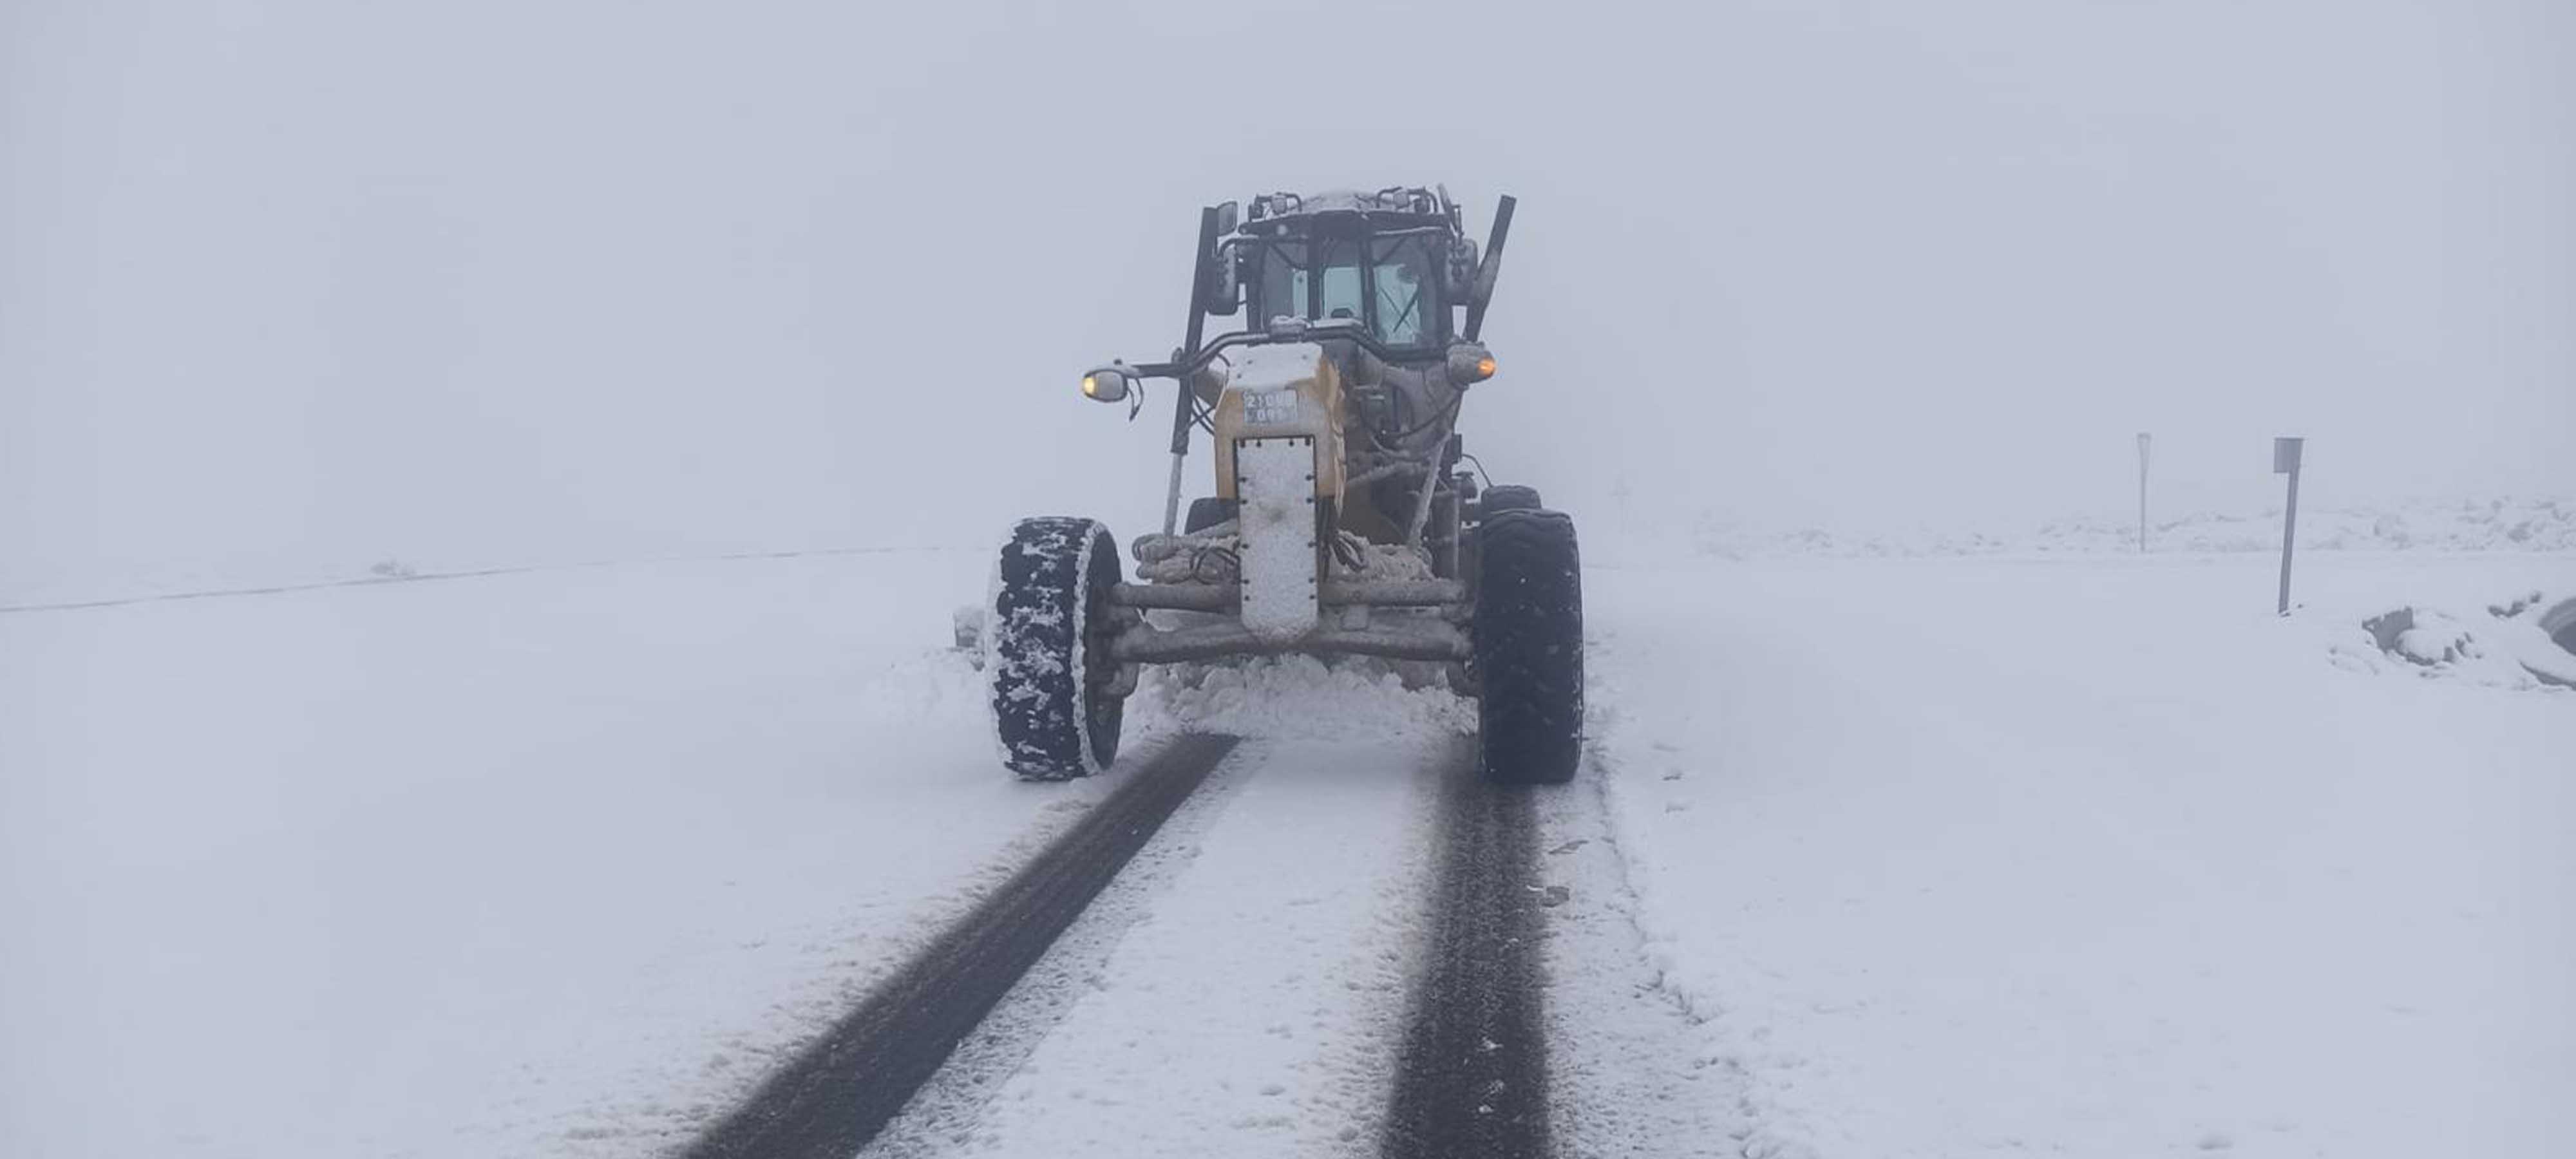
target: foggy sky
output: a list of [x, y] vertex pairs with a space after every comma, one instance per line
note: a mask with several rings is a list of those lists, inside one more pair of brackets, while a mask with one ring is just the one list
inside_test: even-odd
[[2306, 434], [2315, 501], [2576, 488], [2576, 8], [2560, 2], [1306, 5], [409, 4], [0, 1], [0, 588], [115, 587], [139, 575], [315, 574], [395, 555], [433, 566], [840, 545], [984, 543], [1018, 514], [1096, 513], [1125, 538], [1159, 520], [1166, 386], [1135, 425], [1072, 389], [1088, 364], [1164, 356], [1179, 340], [1196, 206], [1271, 190], [1448, 182], [1481, 236], [1498, 192], [1523, 201], [1489, 334], [1504, 372], [1471, 396], [1463, 429], [1484, 464], [1606, 528], [1712, 516], [1763, 524], [1983, 526], [2129, 509], [2134, 431], [2156, 432], [2160, 508], [2256, 508], [2273, 494], [2268, 438]]

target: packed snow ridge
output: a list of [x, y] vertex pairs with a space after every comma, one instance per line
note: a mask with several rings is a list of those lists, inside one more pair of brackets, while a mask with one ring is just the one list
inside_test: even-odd
[[[2478, 498], [2412, 501], [2383, 506], [2302, 506], [2297, 537], [2299, 549], [2446, 552], [2491, 551], [2543, 552], [2576, 551], [2576, 497]], [[2092, 517], [2061, 519], [2020, 534], [1939, 530], [1854, 536], [1813, 528], [1782, 532], [1753, 531], [1711, 512], [1692, 526], [1691, 547], [1699, 554], [1732, 560], [1812, 556], [1840, 558], [1994, 555], [2093, 555], [2134, 553], [2139, 547], [2135, 520]], [[2256, 513], [2200, 513], [2149, 523], [2147, 539], [2152, 551], [2184, 554], [2278, 552], [2282, 541], [2282, 511], [2275, 506]]]
[[2359, 638], [2332, 646], [2328, 655], [2339, 668], [2376, 674], [2411, 673], [2427, 678], [2457, 679], [2480, 685], [2518, 689], [2576, 689], [2576, 656], [2561, 641], [2576, 631], [2576, 619], [2576, 600], [2533, 591], [2505, 602], [2489, 605], [2480, 612], [2427, 603], [2402, 606], [2363, 621]]

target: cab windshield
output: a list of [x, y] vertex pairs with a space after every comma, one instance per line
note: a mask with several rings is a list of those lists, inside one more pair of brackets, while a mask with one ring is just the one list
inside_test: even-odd
[[1313, 320], [1360, 319], [1378, 340], [1390, 346], [1415, 346], [1434, 341], [1437, 303], [1433, 288], [1433, 237], [1426, 234], [1380, 237], [1334, 237], [1261, 243], [1253, 292], [1256, 325], [1283, 314]]

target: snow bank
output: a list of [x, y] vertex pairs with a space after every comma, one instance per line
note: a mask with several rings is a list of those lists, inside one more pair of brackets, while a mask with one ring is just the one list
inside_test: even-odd
[[2576, 655], [2552, 638], [2545, 621], [2560, 606], [2576, 606], [2576, 601], [2555, 599], [2537, 591], [2474, 613], [2428, 605], [2399, 607], [2361, 621], [2362, 639], [2338, 640], [2328, 650], [2338, 667], [2377, 674], [2409, 673], [2430, 679], [2456, 679], [2487, 686], [2517, 689], [2576, 689]]

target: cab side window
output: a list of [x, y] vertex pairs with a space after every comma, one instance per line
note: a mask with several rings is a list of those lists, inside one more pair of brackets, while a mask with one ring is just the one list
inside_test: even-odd
[[1359, 244], [1355, 241], [1336, 239], [1319, 244], [1320, 289], [1316, 316], [1318, 320], [1341, 318], [1360, 319], [1366, 317], [1360, 266]]
[[1285, 315], [1307, 318], [1311, 279], [1305, 267], [1306, 248], [1301, 242], [1276, 242], [1263, 247], [1259, 278], [1256, 286], [1258, 317], [1252, 320], [1257, 325], [1266, 323], [1270, 318]]
[[1374, 292], [1374, 320], [1377, 336], [1388, 345], [1409, 346], [1428, 341], [1427, 322], [1436, 302], [1431, 296], [1432, 272], [1429, 244], [1421, 237], [1380, 240], [1372, 245], [1370, 274]]

